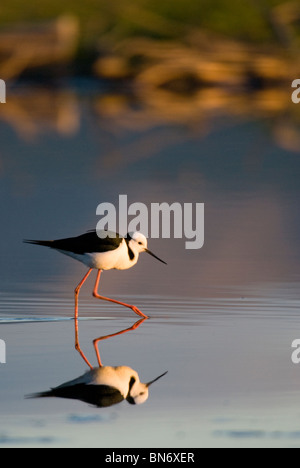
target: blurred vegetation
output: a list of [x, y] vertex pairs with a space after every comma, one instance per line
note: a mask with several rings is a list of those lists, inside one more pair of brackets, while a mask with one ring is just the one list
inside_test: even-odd
[[[84, 0], [43, 0], [39, 2], [35, 0], [3, 0], [0, 6], [0, 78], [13, 82], [28, 78], [40, 84], [61, 82], [55, 78], [75, 76], [88, 76], [110, 85], [93, 102], [95, 114], [99, 116], [101, 126], [108, 125], [112, 128], [151, 128], [158, 124], [174, 123], [198, 128], [201, 120], [203, 128], [209, 127], [209, 120], [221, 115], [247, 116], [272, 119], [274, 136], [279, 145], [297, 152], [300, 147], [300, 107], [291, 103], [291, 81], [300, 76], [300, 0]], [[58, 85], [57, 91], [33, 88], [30, 95], [11, 95], [1, 116], [26, 137], [36, 135], [46, 126], [65, 134], [76, 132], [81, 122], [77, 95], [60, 90]]]
[[162, 0], [114, 0], [110, 3], [106, 0], [67, 0], [62, 1], [54, 0], [43, 0], [39, 2], [35, 0], [7, 0], [0, 3], [0, 28], [16, 23], [37, 22], [56, 18], [63, 14], [73, 14], [79, 18], [81, 28], [80, 45], [87, 45], [97, 41], [101, 35], [109, 39], [120, 40], [137, 35], [152, 38], [182, 40], [189, 29], [204, 29], [233, 38], [254, 43], [276, 43], [278, 39], [278, 27], [274, 24], [273, 9], [279, 5], [286, 4], [286, 0]]

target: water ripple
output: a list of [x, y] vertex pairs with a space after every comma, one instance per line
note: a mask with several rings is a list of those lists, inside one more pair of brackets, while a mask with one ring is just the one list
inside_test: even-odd
[[[158, 296], [130, 296], [122, 298], [127, 302], [136, 304], [151, 316], [159, 318], [168, 317], [186, 317], [190, 314], [190, 318], [201, 317], [217, 318], [221, 316], [235, 316], [259, 319], [268, 318], [300, 318], [300, 301], [296, 299], [290, 299], [274, 297], [235, 297], [225, 298], [221, 297], [205, 298], [193, 298]], [[51, 298], [43, 296], [34, 297], [30, 296], [12, 296], [1, 293], [0, 298], [0, 323], [50, 321], [63, 321], [72, 319], [74, 314], [74, 301], [63, 298]], [[83, 315], [82, 320], [99, 319], [113, 319], [123, 312], [118, 306], [108, 305], [104, 302], [92, 300], [81, 301], [80, 306]]]

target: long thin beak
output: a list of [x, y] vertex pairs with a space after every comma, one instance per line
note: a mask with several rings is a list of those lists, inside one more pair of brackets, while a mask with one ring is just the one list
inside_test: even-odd
[[162, 263], [166, 265], [168, 264], [162, 260], [151, 252], [150, 250], [146, 249], [145, 248], [145, 252], [146, 252], [153, 257]]
[[168, 373], [168, 371], [166, 372], [152, 381], [146, 384], [147, 388], [148, 387], [163, 377]]

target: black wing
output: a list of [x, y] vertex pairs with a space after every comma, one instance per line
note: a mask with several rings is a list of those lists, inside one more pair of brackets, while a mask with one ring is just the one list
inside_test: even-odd
[[115, 238], [110, 238], [108, 237], [104, 239], [99, 238], [96, 231], [91, 231], [78, 237], [51, 241], [24, 240], [25, 244], [26, 243], [49, 247], [53, 249], [60, 250], [77, 254], [82, 255], [85, 253], [102, 252], [112, 251], [118, 248], [123, 241], [123, 237], [118, 234], [117, 233]]
[[112, 406], [121, 402], [125, 400], [123, 396], [118, 389], [109, 386], [103, 385], [94, 385], [78, 384], [67, 387], [59, 387], [51, 390], [47, 392], [31, 395], [30, 398], [39, 398], [56, 397], [66, 399], [78, 400], [90, 404], [99, 408]]

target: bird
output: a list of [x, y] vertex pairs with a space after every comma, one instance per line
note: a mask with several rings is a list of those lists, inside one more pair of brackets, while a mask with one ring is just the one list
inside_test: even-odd
[[24, 240], [25, 243], [41, 246], [48, 247], [79, 261], [89, 268], [87, 273], [75, 289], [75, 319], [78, 318], [78, 302], [79, 292], [93, 270], [98, 270], [95, 286], [93, 292], [93, 296], [98, 299], [121, 305], [130, 309], [139, 316], [148, 320], [149, 317], [139, 310], [136, 306], [132, 305], [99, 295], [98, 291], [102, 271], [113, 270], [126, 270], [131, 268], [137, 264], [140, 253], [146, 252], [147, 253], [165, 265], [168, 265], [148, 249], [148, 242], [146, 236], [139, 232], [129, 233], [124, 237], [119, 234], [108, 231], [101, 231], [91, 230], [81, 236], [51, 241]]
[[139, 405], [144, 403], [149, 397], [149, 387], [168, 373], [166, 372], [148, 383], [141, 383], [138, 373], [131, 368], [126, 366], [121, 366], [115, 367], [105, 366], [90, 370], [80, 377], [48, 391], [30, 395], [26, 398], [51, 398], [55, 397], [82, 401], [99, 408], [108, 407], [120, 403], [125, 400], [132, 405]]

